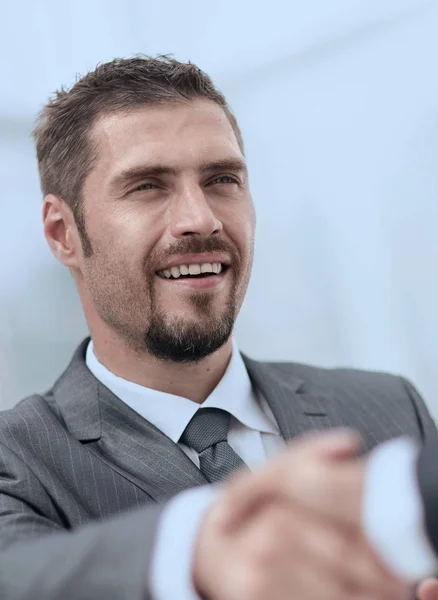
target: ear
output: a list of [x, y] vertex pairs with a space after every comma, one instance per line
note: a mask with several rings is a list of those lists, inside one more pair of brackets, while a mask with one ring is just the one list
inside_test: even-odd
[[81, 248], [80, 239], [72, 212], [62, 199], [52, 194], [48, 194], [44, 199], [43, 214], [44, 234], [51, 250], [54, 256], [65, 266], [72, 268], [79, 266], [81, 255]]

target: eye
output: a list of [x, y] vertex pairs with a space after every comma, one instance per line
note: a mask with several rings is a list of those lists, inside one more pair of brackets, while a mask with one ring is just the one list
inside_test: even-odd
[[141, 191], [153, 189], [155, 187], [152, 183], [148, 182], [149, 183], [144, 183], [138, 186], [133, 190], [135, 191]]
[[209, 183], [214, 184], [229, 184], [238, 183], [238, 181], [234, 178], [230, 176], [221, 176], [214, 179]]

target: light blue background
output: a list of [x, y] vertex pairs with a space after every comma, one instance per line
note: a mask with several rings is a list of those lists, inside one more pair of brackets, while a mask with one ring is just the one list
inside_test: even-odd
[[0, 224], [0, 407], [9, 407], [25, 394], [46, 389], [62, 371], [86, 328], [71, 276], [51, 257], [42, 234], [39, 184], [30, 133], [35, 115], [51, 91], [113, 57], [172, 52], [180, 61], [190, 59], [209, 73], [228, 98], [239, 119], [245, 137], [253, 193], [258, 214], [257, 256], [250, 290], [236, 330], [240, 347], [255, 358], [295, 360], [329, 366], [344, 365], [402, 373], [412, 379], [426, 398], [434, 415], [438, 417], [438, 333], [436, 264], [438, 257], [438, 5], [434, 0], [273, 0], [265, 2], [223, 0], [219, 3], [172, 0], [165, 2], [90, 0], [32, 2], [28, 0], [2, 4], [0, 126], [1, 219]]

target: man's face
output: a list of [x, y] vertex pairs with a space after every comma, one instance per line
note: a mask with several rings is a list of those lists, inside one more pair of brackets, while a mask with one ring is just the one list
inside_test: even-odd
[[244, 160], [233, 130], [223, 110], [212, 101], [198, 100], [189, 103], [142, 107], [128, 113], [116, 113], [98, 120], [92, 136], [97, 145], [97, 159], [84, 185], [84, 213], [86, 230], [92, 246], [92, 255], [82, 259], [80, 283], [81, 293], [87, 294], [99, 316], [137, 352], [148, 352], [158, 358], [178, 362], [196, 361], [214, 352], [227, 341], [246, 292], [252, 265], [255, 219]]

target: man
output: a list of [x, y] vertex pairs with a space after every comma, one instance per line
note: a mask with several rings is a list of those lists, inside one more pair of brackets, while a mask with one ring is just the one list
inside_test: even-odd
[[[382, 566], [355, 525], [352, 530], [336, 526], [305, 504], [275, 497], [250, 514], [231, 533], [221, 529], [219, 516], [229, 497], [246, 479], [245, 470], [255, 471], [285, 448], [285, 443], [305, 431], [348, 425], [360, 431], [366, 450], [391, 437], [407, 434], [420, 441], [435, 438], [436, 430], [422, 400], [409, 383], [397, 377], [343, 370], [328, 371], [302, 365], [259, 363], [241, 355], [232, 342], [233, 325], [244, 298], [251, 271], [255, 223], [241, 134], [224, 97], [197, 67], [168, 59], [133, 58], [104, 64], [78, 81], [70, 91], [61, 91], [42, 111], [35, 133], [39, 169], [44, 197], [44, 232], [52, 253], [73, 274], [91, 334], [77, 349], [69, 367], [47, 394], [29, 397], [1, 417], [0, 542], [0, 590], [3, 600], [108, 598], [195, 598], [199, 595], [217, 600], [271, 598], [400, 598], [401, 584]], [[292, 446], [293, 465], [289, 478], [303, 486], [312, 472], [332, 478], [345, 466], [334, 459], [350, 449], [341, 442], [335, 447]], [[202, 484], [223, 482], [235, 471], [242, 473], [223, 497], [215, 487]], [[298, 479], [299, 464], [306, 475]]]

